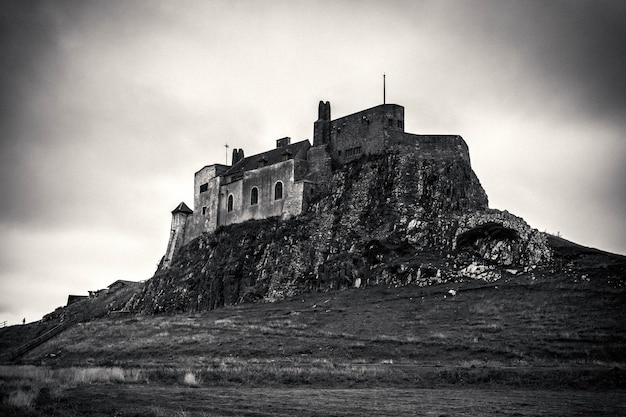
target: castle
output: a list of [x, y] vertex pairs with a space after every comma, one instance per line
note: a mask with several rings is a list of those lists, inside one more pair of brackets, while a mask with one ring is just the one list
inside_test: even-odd
[[463, 159], [469, 163], [469, 151], [463, 139], [457, 135], [417, 135], [404, 132], [404, 107], [396, 104], [383, 104], [336, 119], [331, 119], [330, 103], [321, 101], [318, 107], [318, 119], [314, 122], [313, 145], [307, 139], [292, 144], [289, 136], [276, 140], [276, 148], [250, 157], [245, 157], [242, 149], [233, 149], [231, 165], [215, 164], [206, 166], [194, 174], [194, 211], [181, 202], [172, 212], [171, 234], [161, 267], [168, 268], [174, 255], [178, 249], [203, 233], [215, 231], [218, 227], [250, 220], [279, 216], [286, 218], [297, 215], [306, 210], [313, 193], [325, 186], [332, 172], [332, 167], [349, 163], [366, 155], [376, 155], [404, 146], [411, 146], [426, 158]]

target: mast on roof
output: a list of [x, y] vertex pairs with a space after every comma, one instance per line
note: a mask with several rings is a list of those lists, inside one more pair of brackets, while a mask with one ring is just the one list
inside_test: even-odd
[[383, 77], [383, 104], [386, 104], [386, 76], [384, 72]]

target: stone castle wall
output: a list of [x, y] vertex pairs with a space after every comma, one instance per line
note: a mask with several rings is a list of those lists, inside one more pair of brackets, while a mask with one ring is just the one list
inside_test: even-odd
[[331, 121], [330, 126], [330, 151], [332, 158], [341, 163], [345, 163], [358, 158], [363, 155], [383, 153], [385, 145], [385, 131], [404, 133], [404, 107], [390, 103], [365, 110]]
[[[219, 191], [220, 195], [218, 213], [218, 226], [242, 222], [248, 220], [287, 215], [298, 215], [302, 209], [302, 185], [295, 182], [295, 174], [302, 162], [291, 159], [244, 173], [242, 178], [231, 182], [222, 184]], [[275, 189], [278, 182], [282, 182], [282, 198], [275, 199]], [[258, 190], [258, 200], [256, 204], [251, 204], [251, 194], [254, 187]], [[228, 197], [233, 196], [233, 206], [231, 211], [228, 210]]]
[[218, 225], [219, 209], [218, 200], [219, 189], [222, 181], [221, 174], [226, 171], [229, 167], [225, 165], [216, 164], [205, 167], [196, 173], [194, 177], [194, 210], [193, 214], [189, 219], [188, 230], [185, 237], [185, 243], [189, 242], [204, 232], [214, 231]]
[[389, 149], [406, 147], [408, 145], [415, 149], [415, 154], [420, 156], [420, 158], [431, 159], [462, 159], [470, 164], [469, 150], [467, 144], [460, 135], [419, 135], [401, 132], [387, 132], [386, 145]]

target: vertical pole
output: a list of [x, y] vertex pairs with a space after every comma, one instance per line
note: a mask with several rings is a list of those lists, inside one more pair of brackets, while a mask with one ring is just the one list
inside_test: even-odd
[[226, 165], [228, 165], [228, 151], [229, 145], [227, 144], [223, 145], [225, 146], [226, 154]]
[[383, 104], [386, 104], [386, 76], [384, 72], [383, 77]]

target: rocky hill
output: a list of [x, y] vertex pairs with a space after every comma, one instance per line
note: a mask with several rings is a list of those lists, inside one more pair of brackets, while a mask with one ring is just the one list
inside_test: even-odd
[[398, 145], [380, 155], [365, 157], [346, 165], [333, 167], [332, 174], [312, 198], [309, 208], [303, 215], [289, 219], [271, 218], [227, 226], [193, 240], [176, 254], [169, 269], [161, 268], [126, 305], [128, 311], [150, 313], [202, 311], [243, 302], [280, 299], [306, 291], [368, 286], [382, 283], [395, 286], [414, 284], [421, 285], [477, 278], [491, 281], [550, 265], [552, 254], [545, 235], [530, 227], [524, 220], [509, 213], [488, 208], [487, 196], [468, 161], [451, 156], [434, 158], [422, 155], [415, 147]]

